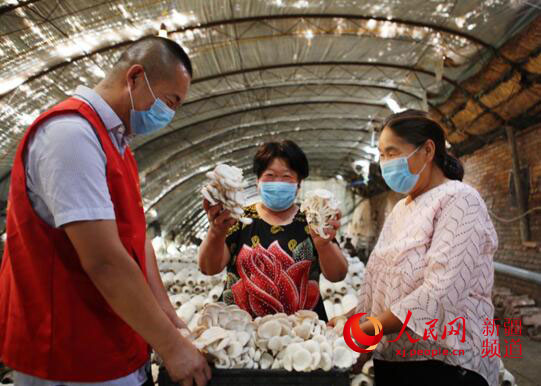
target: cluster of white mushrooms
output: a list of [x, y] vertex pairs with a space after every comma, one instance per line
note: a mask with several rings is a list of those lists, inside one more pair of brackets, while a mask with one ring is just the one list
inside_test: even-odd
[[244, 191], [245, 184], [243, 180], [243, 174], [242, 170], [236, 167], [223, 164], [218, 164], [213, 171], [207, 173], [208, 183], [202, 188], [201, 192], [203, 196], [211, 205], [215, 205], [221, 203], [223, 207], [231, 212], [231, 216], [245, 224], [250, 224], [252, 220], [243, 216], [244, 212], [243, 208], [245, 204]]
[[330, 191], [323, 189], [316, 189], [316, 190], [308, 192], [304, 200], [301, 205], [301, 211], [305, 213], [307, 221], [315, 232], [320, 236], [327, 239], [329, 238], [324, 229], [329, 226], [329, 222], [335, 218], [338, 212], [338, 202]]
[[253, 319], [248, 313], [234, 305], [227, 306], [223, 303], [206, 304], [201, 314], [198, 325], [192, 332], [191, 336], [196, 347], [213, 359], [216, 368], [282, 369], [306, 372], [320, 369], [328, 371], [334, 368], [350, 368], [355, 362], [359, 354], [349, 349], [342, 338], [342, 329], [328, 327], [325, 322], [318, 319], [318, 315], [314, 311], [302, 310], [291, 315], [275, 314]]

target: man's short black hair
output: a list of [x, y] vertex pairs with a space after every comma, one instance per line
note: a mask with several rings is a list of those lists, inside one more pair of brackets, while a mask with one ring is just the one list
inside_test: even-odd
[[136, 64], [142, 64], [149, 79], [158, 79], [172, 74], [171, 67], [179, 62], [182, 64], [190, 76], [193, 77], [193, 73], [191, 61], [188, 55], [180, 45], [171, 39], [155, 36], [147, 36], [133, 43], [123, 52], [114, 67], [124, 69]]
[[280, 142], [269, 142], [264, 144], [259, 147], [253, 161], [253, 171], [259, 179], [266, 169], [267, 169], [274, 159], [279, 158], [285, 161], [289, 168], [293, 170], [297, 173], [300, 182], [309, 176], [309, 166], [307, 158], [305, 154], [299, 146], [294, 142], [290, 140], [284, 140]]

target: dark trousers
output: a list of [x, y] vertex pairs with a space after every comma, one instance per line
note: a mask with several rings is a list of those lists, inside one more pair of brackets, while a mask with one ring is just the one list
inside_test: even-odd
[[435, 385], [440, 386], [488, 386], [487, 382], [482, 376], [475, 372], [456, 366], [452, 366], [437, 360], [431, 360], [400, 362], [385, 361], [374, 359], [375, 383], [376, 386], [431, 386]]

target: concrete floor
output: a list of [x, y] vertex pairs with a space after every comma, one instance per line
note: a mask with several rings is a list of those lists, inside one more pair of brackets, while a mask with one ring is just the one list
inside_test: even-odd
[[[520, 336], [520, 341], [522, 344], [522, 358], [502, 358], [505, 367], [509, 371], [514, 375], [517, 386], [537, 386], [541, 385], [541, 342], [532, 340], [527, 336]], [[502, 353], [502, 357], [505, 350], [505, 346], [504, 337], [509, 343], [509, 338], [501, 336], [500, 339], [500, 346]]]

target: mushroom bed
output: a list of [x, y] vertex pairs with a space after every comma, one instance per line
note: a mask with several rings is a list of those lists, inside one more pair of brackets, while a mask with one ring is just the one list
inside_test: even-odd
[[[171, 242], [156, 240], [154, 244], [158, 257], [159, 269], [173, 305], [177, 308], [178, 315], [187, 323], [189, 329], [180, 332], [191, 339], [196, 347], [207, 356], [212, 365], [214, 375], [213, 384], [227, 384], [241, 375], [246, 384], [269, 384], [269, 378], [275, 383], [285, 376], [289, 382], [297, 378], [302, 379], [302, 384], [350, 384], [349, 371], [359, 355], [347, 347], [342, 337], [343, 322], [334, 328], [327, 326], [316, 313], [307, 309], [289, 309], [261, 317], [236, 305], [227, 305], [220, 301], [226, 279], [225, 272], [214, 276], [206, 276], [199, 272], [197, 265], [197, 247], [178, 246]], [[307, 296], [316, 299], [320, 296], [333, 301], [333, 305], [339, 304], [344, 297], [356, 298], [356, 278], [362, 275], [364, 266], [356, 257], [349, 257], [351, 270], [344, 281], [337, 283], [329, 283], [323, 278], [325, 293]], [[154, 355], [153, 373], [156, 380], [160, 371], [160, 359]], [[170, 384], [166, 374], [161, 374], [159, 383], [165, 385]], [[340, 310], [355, 306], [357, 302], [347, 302]], [[335, 307], [329, 310], [329, 317], [334, 316]]]

